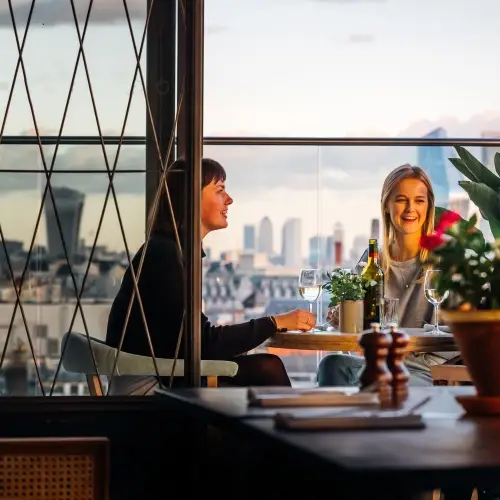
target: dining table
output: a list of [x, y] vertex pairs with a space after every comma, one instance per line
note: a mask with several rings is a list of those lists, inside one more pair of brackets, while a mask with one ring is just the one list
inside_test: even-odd
[[[245, 485], [243, 493], [256, 489], [244, 498], [268, 498], [264, 495], [272, 487], [276, 495], [269, 498], [324, 498], [326, 494], [338, 499], [381, 500], [428, 498], [439, 496], [439, 489], [445, 489], [449, 498], [470, 498], [473, 488], [498, 488], [500, 480], [500, 418], [467, 415], [456, 397], [475, 397], [475, 388], [471, 386], [459, 387], [411, 387], [405, 408], [422, 416], [426, 426], [420, 429], [298, 430], [287, 431], [276, 427], [275, 418], [278, 412], [291, 412], [299, 417], [313, 411], [330, 412], [332, 408], [280, 408], [251, 406], [248, 401], [248, 388], [198, 388], [174, 390], [158, 389], [156, 395], [167, 400], [171, 406], [171, 410], [197, 422], [206, 422], [216, 438], [212, 446], [221, 446], [225, 438], [233, 437], [217, 467], [225, 471], [224, 485], [233, 479], [235, 490]], [[334, 388], [340, 392], [352, 390], [352, 388]]]
[[[263, 345], [263, 347], [295, 350], [324, 351], [357, 352], [361, 350], [359, 340], [362, 334], [346, 333], [334, 331], [325, 331], [319, 330], [308, 332], [295, 331], [279, 332], [269, 338]], [[400, 328], [409, 335], [409, 342], [406, 348], [407, 353], [415, 352], [424, 353], [459, 351], [456, 344], [452, 333], [444, 332], [439, 335], [435, 335], [427, 331], [423, 328]]]

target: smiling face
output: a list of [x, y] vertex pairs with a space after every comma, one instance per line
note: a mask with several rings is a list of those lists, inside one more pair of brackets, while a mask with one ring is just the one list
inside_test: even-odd
[[214, 180], [202, 189], [201, 200], [201, 227], [202, 237], [206, 236], [209, 232], [228, 227], [228, 222], [227, 218], [229, 205], [233, 203], [232, 199], [225, 190], [225, 184], [223, 180], [217, 181]]
[[427, 187], [420, 179], [414, 178], [406, 178], [399, 182], [394, 188], [388, 197], [385, 209], [389, 213], [392, 224], [396, 232], [401, 233], [405, 235], [417, 233], [422, 233], [422, 228], [427, 218], [429, 206], [429, 199]]

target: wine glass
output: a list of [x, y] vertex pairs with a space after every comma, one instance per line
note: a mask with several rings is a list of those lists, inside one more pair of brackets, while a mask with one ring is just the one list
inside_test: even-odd
[[298, 291], [301, 297], [309, 302], [309, 312], [313, 313], [312, 312], [312, 303], [318, 299], [321, 293], [322, 286], [321, 279], [321, 274], [319, 269], [302, 269], [300, 273], [298, 288]]
[[439, 279], [441, 271], [439, 270], [427, 270], [425, 276], [424, 291], [426, 299], [434, 306], [434, 327], [430, 334], [435, 335], [440, 335], [445, 333], [439, 329], [439, 307], [442, 302], [447, 299], [449, 292], [447, 289], [444, 293], [440, 293], [437, 288], [437, 282]]

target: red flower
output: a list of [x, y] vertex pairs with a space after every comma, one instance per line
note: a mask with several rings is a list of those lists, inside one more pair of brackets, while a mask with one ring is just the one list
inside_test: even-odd
[[436, 233], [428, 235], [422, 235], [420, 241], [420, 246], [425, 249], [431, 251], [445, 243], [445, 241], [442, 236], [442, 233]]
[[441, 234], [447, 231], [450, 227], [459, 222], [461, 218], [459, 214], [451, 211], [444, 211], [436, 225], [435, 230], [437, 234]]

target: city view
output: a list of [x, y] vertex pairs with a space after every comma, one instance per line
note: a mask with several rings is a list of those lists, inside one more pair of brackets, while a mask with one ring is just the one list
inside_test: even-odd
[[[477, 17], [478, 6], [456, 11], [449, 0], [436, 4], [426, 0], [419, 4], [419, 13], [391, 1], [353, 2], [290, 1], [286, 23], [279, 22], [285, 0], [271, 8], [264, 0], [236, 4], [227, 0], [213, 0], [206, 5], [205, 137], [321, 137], [500, 138], [500, 100], [494, 84], [499, 79], [496, 65], [483, 63], [493, 57], [500, 36], [493, 20], [500, 6], [492, 0], [479, 0], [488, 16]], [[102, 229], [96, 233], [109, 182], [105, 163], [113, 165], [118, 149], [113, 145], [102, 146], [68, 142], [57, 148], [51, 143], [39, 148], [33, 139], [37, 134], [57, 137], [79, 44], [66, 1], [55, 17], [53, 2], [37, 2], [23, 56], [35, 116], [34, 120], [20, 70], [11, 101], [9, 94], [19, 55], [8, 9], [0, 5], [0, 54], [6, 69], [0, 77], [0, 118], [6, 117], [0, 147], [0, 223], [4, 240], [0, 252], [0, 349], [5, 346], [0, 381], [0, 394], [40, 394], [34, 363], [34, 357], [46, 389], [50, 389], [60, 355], [62, 335], [70, 329], [104, 339], [109, 309], [130, 259], [144, 241], [146, 173], [145, 145], [123, 145], [116, 160], [115, 191], [125, 233], [125, 244], [113, 198], [107, 202]], [[368, 238], [381, 238], [380, 193], [384, 178], [394, 167], [406, 163], [420, 166], [430, 175], [436, 194], [436, 204], [468, 217], [477, 211], [457, 182], [462, 178], [447, 158], [454, 156], [454, 148], [439, 146], [259, 146], [207, 144], [203, 155], [217, 160], [227, 169], [227, 189], [235, 201], [229, 209], [229, 227], [206, 237], [203, 282], [204, 311], [213, 323], [226, 324], [307, 306], [296, 291], [300, 268], [316, 267], [329, 272], [335, 267], [352, 268], [367, 247]], [[62, 135], [92, 137], [120, 134], [136, 62], [121, 1], [110, 0], [92, 14], [85, 46], [99, 117], [98, 129], [83, 68], [78, 71]], [[317, 364], [317, 353], [279, 351], [295, 383], [313, 383]], [[144, 137], [147, 117], [143, 88], [137, 78], [124, 136]], [[55, 394], [87, 394], [85, 377], [60, 371]], [[55, 161], [51, 183], [66, 249], [62, 245], [53, 205], [48, 194], [40, 211], [46, 180], [43, 168]], [[130, 11], [134, 36], [139, 39], [144, 28], [146, 1], [134, 0]], [[481, 68], [481, 79], [467, 74], [458, 83], [452, 66], [465, 60]], [[470, 151], [492, 169], [496, 147], [471, 147]], [[24, 34], [28, 2], [17, 2], [15, 11], [20, 37]], [[325, 322], [328, 299], [324, 294], [316, 307], [318, 325]], [[24, 310], [16, 306], [16, 289], [24, 272], [25, 276], [20, 294]], [[455, 26], [468, 22], [467, 47]], [[491, 237], [487, 223], [479, 217], [478, 225], [486, 237]], [[304, 42], [291, 35], [305, 29]], [[77, 7], [82, 20], [89, 4]], [[81, 292], [82, 315], [75, 298]], [[361, 17], [355, 12], [357, 4], [366, 13]], [[378, 65], [373, 79], [365, 76]], [[6, 381], [9, 366], [15, 378]]]

